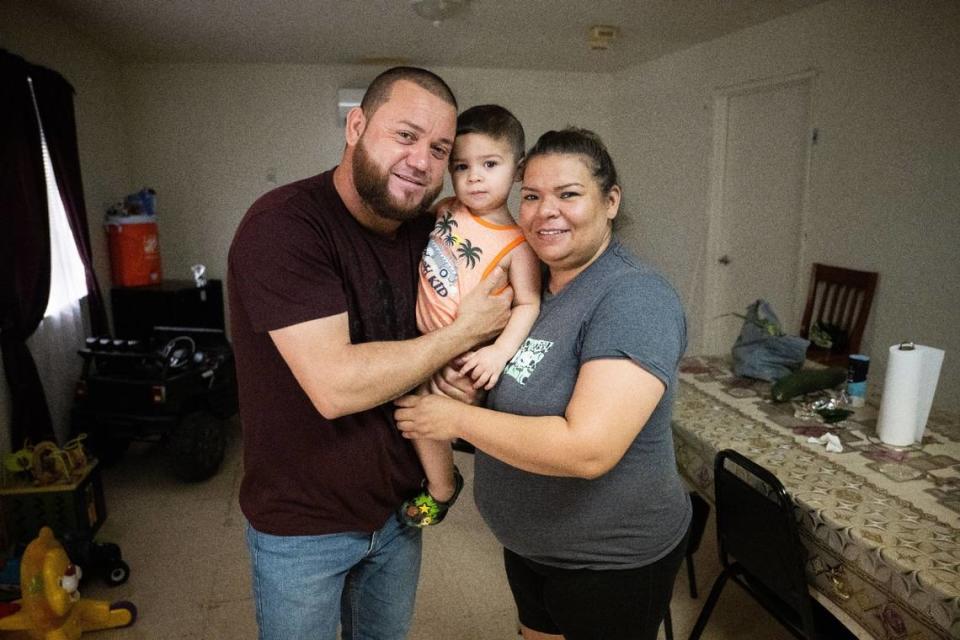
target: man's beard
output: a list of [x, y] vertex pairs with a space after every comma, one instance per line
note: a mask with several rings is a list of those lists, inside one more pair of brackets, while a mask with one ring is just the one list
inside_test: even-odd
[[407, 206], [397, 202], [389, 192], [388, 182], [390, 176], [389, 171], [381, 171], [379, 167], [370, 157], [361, 138], [353, 154], [352, 167], [354, 183], [359, 196], [372, 211], [384, 218], [402, 222], [416, 218], [431, 204], [440, 192], [442, 185], [438, 185], [435, 189], [426, 191], [420, 201]]

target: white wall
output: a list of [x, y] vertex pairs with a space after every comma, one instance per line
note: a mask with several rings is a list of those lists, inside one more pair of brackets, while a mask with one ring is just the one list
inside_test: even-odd
[[[128, 182], [126, 168], [122, 158], [122, 138], [119, 73], [120, 65], [93, 42], [75, 32], [59, 18], [51, 15], [31, 0], [4, 0], [0, 5], [0, 46], [32, 62], [58, 71], [72, 84], [76, 92], [75, 105], [81, 166], [96, 271], [106, 295], [109, 285], [109, 264], [101, 225], [103, 205], [125, 195]], [[3, 371], [0, 366], [0, 451], [6, 450], [9, 425], [9, 393]]]
[[[223, 278], [226, 272], [226, 256], [232, 235], [242, 215], [257, 197], [276, 185], [313, 175], [337, 164], [343, 147], [343, 130], [337, 115], [337, 88], [364, 86], [381, 70], [358, 66], [308, 65], [203, 65], [129, 65], [124, 67], [125, 137], [133, 183], [152, 186], [157, 192], [162, 255], [165, 278], [189, 278], [190, 265], [203, 261], [212, 277]], [[530, 143], [546, 129], [572, 123], [595, 128], [602, 134], [610, 132], [611, 77], [603, 75], [441, 68], [435, 70], [451, 85], [462, 108], [485, 102], [497, 102], [511, 109], [523, 123]]]
[[[621, 230], [627, 242], [666, 273], [682, 292], [691, 322], [691, 353], [701, 350], [705, 243], [713, 88], [814, 67], [819, 70], [814, 117], [820, 133], [812, 168], [809, 241], [804, 267], [816, 260], [880, 271], [881, 281], [863, 348], [875, 358], [871, 382], [882, 380], [885, 346], [908, 337], [949, 351], [936, 400], [941, 406], [960, 407], [960, 336], [954, 330], [960, 310], [960, 179], [960, 88], [956, 69], [960, 67], [960, 4], [949, 0], [846, 0], [830, 2], [617, 74], [573, 74], [451, 68], [437, 70], [451, 83], [463, 106], [495, 101], [510, 107], [525, 124], [530, 144], [545, 129], [571, 124], [594, 128], [608, 141], [624, 181], [632, 221]], [[343, 139], [336, 117], [336, 88], [364, 85], [377, 71], [358, 66], [299, 65], [123, 65], [30, 0], [0, 2], [0, 46], [59, 71], [75, 86], [81, 160], [96, 266], [105, 292], [110, 289], [108, 263], [100, 221], [105, 206], [144, 184], [158, 190], [162, 250], [167, 278], [188, 278], [190, 264], [205, 261], [212, 277], [225, 277], [225, 254], [237, 222], [255, 198], [275, 185], [266, 179], [269, 172], [281, 183], [311, 175], [336, 163]], [[0, 434], [8, 429], [9, 398], [0, 370]]]
[[616, 74], [614, 148], [635, 220], [623, 232], [631, 244], [668, 274], [681, 290], [691, 322], [690, 354], [703, 349], [704, 278], [710, 161], [712, 150], [713, 88], [815, 68], [820, 72], [814, 90], [814, 122], [820, 138], [813, 151], [804, 274], [815, 261], [880, 272], [879, 286], [861, 350], [872, 356], [871, 385], [879, 388], [885, 368], [887, 346], [909, 339], [946, 349], [947, 355], [935, 402], [941, 407], [960, 407], [960, 121], [960, 3], [949, 0], [846, 0], [829, 2]]
[[[110, 293], [109, 264], [101, 222], [106, 206], [143, 185], [157, 190], [161, 247], [165, 278], [190, 278], [190, 265], [205, 262], [210, 277], [225, 278], [228, 244], [241, 217], [256, 198], [278, 184], [313, 175], [337, 164], [344, 141], [336, 110], [337, 88], [365, 86], [381, 69], [358, 66], [308, 65], [122, 65], [108, 56], [95, 44], [78, 35], [63, 20], [24, 0], [0, 3], [0, 46], [60, 72], [75, 86], [81, 162], [96, 265], [105, 294]], [[601, 134], [610, 133], [612, 84], [608, 75], [442, 68], [437, 70], [451, 85], [463, 107], [493, 101], [509, 107], [524, 122], [530, 142], [546, 129], [573, 123], [594, 128]], [[6, 383], [0, 378], [0, 434], [9, 429], [9, 401]]]

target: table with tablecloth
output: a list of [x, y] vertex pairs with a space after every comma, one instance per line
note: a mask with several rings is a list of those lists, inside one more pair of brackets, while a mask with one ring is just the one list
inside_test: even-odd
[[[817, 418], [797, 417], [797, 403], [772, 403], [769, 383], [735, 376], [726, 357], [686, 357], [682, 363], [673, 426], [678, 465], [691, 487], [713, 502], [713, 459], [718, 451], [733, 448], [775, 473], [797, 505], [801, 537], [810, 557], [806, 567], [814, 595], [861, 635], [882, 639], [960, 638], [960, 414], [935, 410], [931, 413], [922, 442], [908, 448], [894, 448], [881, 443], [876, 436], [876, 409], [869, 404], [841, 422], [826, 424]], [[830, 432], [838, 437], [844, 451], [828, 452], [823, 445], [807, 441]]]

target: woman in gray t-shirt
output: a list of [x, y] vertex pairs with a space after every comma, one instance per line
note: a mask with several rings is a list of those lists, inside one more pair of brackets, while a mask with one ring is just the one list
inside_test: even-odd
[[530, 151], [524, 164], [519, 222], [529, 244], [548, 268], [540, 315], [527, 340], [506, 367], [485, 408], [467, 406], [439, 396], [407, 397], [398, 400], [397, 423], [408, 438], [465, 439], [476, 446], [475, 498], [482, 516], [505, 549], [505, 563], [525, 639], [655, 638], [670, 599], [674, 578], [681, 562], [690, 515], [689, 499], [676, 469], [670, 424], [678, 363], [686, 345], [685, 318], [676, 292], [659, 274], [637, 260], [615, 237], [612, 227], [622, 198], [613, 162], [599, 137], [583, 129], [567, 129], [545, 133]]

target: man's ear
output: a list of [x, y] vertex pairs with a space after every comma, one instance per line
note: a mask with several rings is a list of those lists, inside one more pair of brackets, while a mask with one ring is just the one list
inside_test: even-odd
[[363, 110], [359, 107], [352, 107], [348, 113], [346, 120], [345, 133], [346, 143], [350, 146], [355, 146], [364, 132], [367, 122]]

